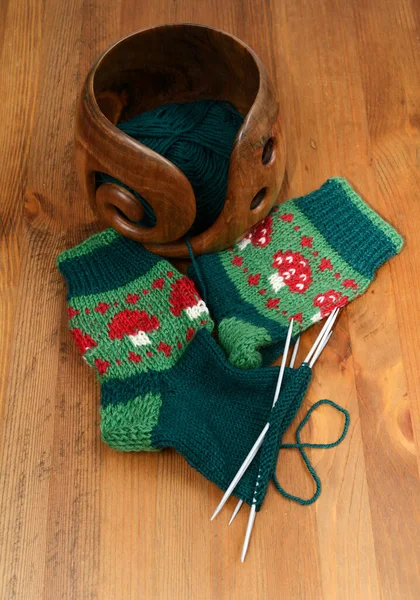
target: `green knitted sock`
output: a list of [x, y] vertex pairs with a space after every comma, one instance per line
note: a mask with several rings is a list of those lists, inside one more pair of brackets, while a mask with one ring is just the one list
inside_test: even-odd
[[[218, 326], [219, 339], [232, 364], [245, 369], [268, 364], [281, 352], [287, 332], [288, 322], [292, 316], [296, 323], [294, 334], [299, 333], [326, 316], [337, 306], [341, 307], [364, 293], [380, 266], [401, 250], [403, 241], [399, 234], [366, 204], [361, 199], [345, 180], [333, 177], [311, 194], [279, 205], [232, 248], [222, 252], [199, 256], [189, 271], [198, 284], [204, 282], [203, 295]], [[198, 268], [201, 278], [195, 277]]]
[[59, 256], [58, 265], [67, 282], [69, 327], [76, 344], [89, 365], [95, 368], [101, 385], [101, 430], [103, 440], [113, 448], [125, 451], [156, 450], [171, 446], [181, 453], [194, 468], [223, 489], [227, 487], [269, 418], [274, 424], [260, 453], [234, 493], [251, 504], [260, 463], [264, 465], [258, 498], [258, 509], [262, 503], [278, 452], [277, 434], [292, 404], [301, 402], [310, 378], [310, 369], [287, 370], [276, 413], [271, 408], [278, 375], [277, 366], [246, 372], [229, 364], [210, 334], [213, 325], [205, 305], [198, 295], [191, 280], [179, 273], [166, 261], [146, 251], [141, 245], [123, 237], [109, 229]]

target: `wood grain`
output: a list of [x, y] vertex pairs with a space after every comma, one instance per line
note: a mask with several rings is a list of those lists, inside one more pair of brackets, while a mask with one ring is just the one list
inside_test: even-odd
[[[0, 339], [0, 599], [71, 600], [288, 598], [292, 600], [417, 599], [420, 595], [419, 441], [420, 437], [420, 325], [420, 294], [417, 282], [420, 272], [420, 6], [417, 0], [256, 0], [194, 2], [111, 0], [18, 0], [0, 3], [0, 70], [2, 77], [0, 148]], [[273, 79], [286, 120], [287, 160], [283, 198], [308, 192], [333, 175], [346, 176], [373, 207], [396, 226], [407, 240], [405, 250], [381, 271], [367, 294], [347, 308], [327, 351], [319, 363], [300, 419], [310, 404], [326, 396], [349, 408], [353, 420], [347, 442], [332, 450], [314, 450], [311, 454], [323, 482], [323, 495], [313, 507], [300, 507], [281, 498], [272, 487], [258, 519], [245, 565], [238, 559], [247, 517], [245, 509], [227, 530], [227, 511], [212, 524], [208, 519], [221, 494], [172, 451], [150, 456], [117, 454], [100, 443], [98, 427], [98, 387], [93, 374], [80, 360], [67, 333], [64, 284], [55, 267], [56, 253], [88, 237], [98, 226], [77, 185], [73, 161], [73, 129], [77, 94], [94, 58], [113, 41], [137, 29], [172, 21], [200, 22], [225, 29], [255, 48]], [[288, 491], [310, 495], [311, 483], [294, 451], [281, 454], [277, 473]], [[313, 441], [333, 440], [340, 428], [341, 418], [326, 407], [312, 418], [305, 437]], [[316, 332], [305, 334], [302, 355]]]

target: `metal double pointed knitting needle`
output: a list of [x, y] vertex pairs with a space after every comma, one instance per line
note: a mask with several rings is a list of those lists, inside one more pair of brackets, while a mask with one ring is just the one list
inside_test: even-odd
[[289, 368], [293, 368], [296, 359], [297, 353], [299, 347], [300, 341], [300, 336], [299, 336], [296, 341], [294, 347], [291, 359], [289, 364]]
[[[294, 366], [300, 342], [300, 336], [299, 336], [296, 341], [294, 347], [290, 362], [289, 364], [289, 368], [293, 368]], [[237, 504], [233, 512], [228, 524], [229, 525], [231, 524], [237, 515], [243, 504], [243, 500], [240, 499]]]
[[[213, 520], [221, 510], [231, 495], [240, 480], [254, 458], [262, 444], [271, 423], [267, 423], [260, 434], [232, 481], [228, 487], [222, 499], [210, 519]], [[293, 319], [291, 319], [286, 340], [275, 392], [272, 405], [272, 409], [277, 402], [280, 392], [285, 369], [286, 363], [293, 327]]]
[[[311, 360], [308, 366], [312, 369], [315, 363], [324, 349], [332, 335], [332, 331], [329, 331], [321, 341]], [[331, 326], [334, 324], [335, 319], [333, 319]], [[337, 314], [338, 316], [338, 311]]]
[[312, 357], [315, 353], [323, 341], [328, 335], [331, 330], [334, 323], [337, 317], [339, 310], [338, 308], [334, 308], [334, 309], [330, 314], [327, 319], [317, 337], [314, 343], [308, 353], [302, 364], [305, 363], [309, 364]]
[[[309, 358], [307, 357], [304, 362], [308, 362], [310, 359], [309, 366], [311, 369], [328, 342], [332, 334], [332, 328], [338, 315], [339, 308], [334, 309], [329, 318], [328, 318], [309, 353]], [[255, 493], [257, 489], [259, 476], [258, 475], [253, 501], [251, 508], [241, 556], [241, 562], [244, 562], [249, 545], [250, 539], [256, 516], [256, 500]], [[292, 356], [293, 362], [295, 357]]]
[[[259, 483], [260, 476], [260, 472], [259, 470], [254, 491], [254, 495], [250, 511], [244, 542], [241, 555], [241, 562], [244, 562], [249, 545], [251, 534], [254, 526], [256, 515], [256, 494]], [[280, 371], [277, 385], [272, 407], [273, 409], [277, 401], [281, 387], [289, 349], [293, 325], [293, 320], [292, 318], [289, 328], [284, 349]]]

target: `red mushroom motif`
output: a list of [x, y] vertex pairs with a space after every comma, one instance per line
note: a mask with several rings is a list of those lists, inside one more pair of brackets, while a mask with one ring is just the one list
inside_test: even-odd
[[272, 228], [272, 218], [270, 214], [261, 221], [254, 226], [245, 236], [242, 240], [238, 242], [237, 246], [242, 250], [248, 245], [251, 244], [255, 247], [259, 247], [263, 248], [269, 244], [271, 240]]
[[126, 309], [115, 314], [108, 324], [108, 335], [111, 340], [118, 339], [123, 339], [126, 335], [135, 346], [140, 346], [150, 344], [150, 339], [147, 333], [160, 328], [160, 322], [156, 316], [150, 316], [145, 310], [134, 310]]
[[304, 294], [312, 283], [312, 273], [308, 261], [303, 255], [298, 252], [294, 252], [287, 250], [286, 252], [278, 251], [273, 255], [273, 259], [272, 267], [276, 268], [277, 272], [270, 276], [269, 280], [274, 291], [276, 292], [282, 287], [286, 285], [291, 292]]
[[84, 334], [80, 328], [74, 328], [69, 331], [72, 335], [76, 345], [82, 355], [83, 355], [89, 350], [98, 345], [97, 344], [88, 333]]
[[347, 304], [349, 300], [348, 296], [344, 296], [338, 291], [330, 290], [326, 292], [316, 295], [313, 301], [313, 305], [321, 309], [312, 317], [312, 321], [318, 321], [325, 318], [331, 313], [334, 308], [339, 307], [339, 308], [343, 307]]
[[203, 313], [208, 314], [208, 310], [206, 305], [199, 295], [192, 280], [186, 277], [183, 277], [176, 280], [171, 286], [171, 291], [169, 299], [170, 307], [170, 312], [175, 316], [179, 317], [184, 309], [190, 319], [194, 319]]

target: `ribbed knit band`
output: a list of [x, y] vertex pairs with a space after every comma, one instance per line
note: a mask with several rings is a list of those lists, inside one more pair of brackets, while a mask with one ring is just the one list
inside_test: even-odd
[[403, 239], [394, 229], [363, 201], [346, 180], [339, 178], [330, 178], [318, 190], [292, 201], [343, 259], [354, 269], [367, 278], [372, 279], [378, 268], [402, 249]]
[[[145, 274], [158, 263], [161, 258], [149, 252], [139, 243], [122, 236], [112, 229], [108, 229], [89, 238], [75, 248], [63, 252], [57, 259], [57, 264], [67, 283], [69, 298], [103, 292], [122, 286]], [[170, 264], [165, 262], [168, 266], [170, 269]]]

